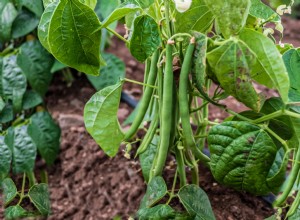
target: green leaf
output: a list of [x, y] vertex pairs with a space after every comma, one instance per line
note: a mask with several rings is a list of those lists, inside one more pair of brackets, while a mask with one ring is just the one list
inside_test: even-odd
[[[272, 21], [273, 22], [280, 22], [281, 19], [279, 15], [268, 6], [265, 4], [260, 0], [251, 0], [251, 5], [250, 9], [249, 14], [257, 18], [263, 19], [267, 21], [268, 20]], [[270, 19], [271, 18], [273, 19]]]
[[56, 59], [51, 69], [51, 72], [52, 74], [66, 68], [67, 66], [63, 64], [57, 60]]
[[139, 155], [140, 162], [142, 170], [143, 176], [146, 182], [148, 182], [149, 181], [150, 173], [152, 166], [157, 150], [160, 137], [157, 135], [156, 134], [151, 142], [151, 143], [144, 152]]
[[44, 159], [45, 159], [46, 163], [50, 165], [53, 164], [57, 156], [59, 151], [60, 141], [60, 137], [61, 133], [60, 129], [56, 123], [53, 120], [51, 116], [48, 112], [38, 112], [33, 115], [32, 115], [30, 119], [30, 123], [28, 127], [28, 133], [36, 145], [39, 152]]
[[52, 79], [52, 75], [50, 71], [54, 61], [53, 57], [43, 48], [39, 41], [29, 41], [25, 43], [20, 47], [20, 51], [17, 57], [17, 62], [19, 66], [22, 70], [26, 76], [32, 89], [39, 93], [42, 96], [44, 96], [48, 89], [48, 87]]
[[12, 158], [12, 153], [9, 147], [5, 144], [4, 139], [4, 137], [0, 135], [0, 153], [1, 151], [0, 158], [0, 182], [9, 174]]
[[0, 5], [0, 42], [4, 42], [9, 40], [11, 36], [11, 34], [12, 26], [13, 22], [17, 16], [18, 13], [13, 4], [8, 0], [1, 0]]
[[58, 0], [43, 0], [43, 4], [45, 9], [51, 4], [55, 2], [57, 3], [60, 1]]
[[225, 92], [233, 96], [238, 100], [255, 111], [259, 111], [262, 105], [263, 100], [262, 97], [257, 94], [252, 84], [250, 76], [251, 69], [255, 62], [255, 56], [250, 50], [243, 42], [234, 39], [228, 41], [221, 46], [213, 50], [207, 54], [207, 59], [213, 71]]
[[34, 205], [39, 211], [43, 216], [47, 216], [50, 214], [51, 210], [50, 203], [50, 198], [49, 196], [48, 185], [43, 183], [41, 184], [35, 185], [29, 189], [28, 195], [31, 201]]
[[144, 208], [148, 208], [152, 206], [164, 197], [167, 193], [167, 187], [165, 182], [163, 178], [159, 176], [157, 176], [153, 178], [152, 179], [149, 184], [148, 184], [146, 193], [143, 198], [140, 205], [140, 210]]
[[91, 99], [86, 103], [84, 110], [84, 117], [85, 125], [87, 130], [95, 140], [99, 146], [103, 149], [105, 153], [112, 157], [116, 155], [118, 151], [120, 143], [123, 141], [124, 135], [120, 127], [117, 116], [118, 107], [120, 102], [120, 98], [122, 89], [122, 82], [112, 86], [107, 87], [93, 95]]
[[[281, 55], [272, 41], [268, 38], [262, 34], [253, 30], [244, 28], [240, 33], [240, 39], [244, 41], [256, 56], [257, 58], [257, 67], [253, 73], [252, 76], [254, 80], [271, 88], [276, 88], [280, 94], [283, 101], [285, 104], [288, 100], [289, 83], [290, 84], [288, 75], [283, 61]], [[274, 87], [270, 86], [271, 81]]]
[[1, 96], [0, 97], [0, 113], [1, 113], [5, 106], [5, 102], [3, 100]]
[[160, 38], [158, 26], [154, 19], [147, 15], [142, 15], [137, 17], [134, 21], [134, 29], [130, 42], [130, 49], [131, 53], [138, 61], [143, 62], [149, 57], [151, 56], [156, 49], [160, 46], [161, 40]]
[[96, 13], [101, 20], [103, 20], [109, 16], [120, 4], [120, 0], [109, 0], [111, 1], [103, 0], [98, 0], [95, 10]]
[[119, 20], [129, 14], [137, 12], [142, 10], [139, 6], [132, 4], [122, 4], [109, 15], [103, 22], [101, 28], [104, 28], [108, 26], [114, 22]]
[[38, 25], [39, 21], [39, 19], [35, 14], [24, 8], [24, 9], [21, 10], [16, 18], [13, 23], [12, 32], [12, 36], [14, 39], [25, 36], [26, 35], [33, 31]]
[[7, 56], [9, 57], [0, 58], [0, 96], [4, 97], [5, 100], [9, 100], [13, 101], [14, 110], [17, 112], [21, 110], [22, 106], [22, 102], [23, 96], [26, 90], [27, 84], [26, 78], [19, 67], [17, 65], [16, 60], [16, 56]]
[[245, 26], [249, 11], [251, 5], [251, 1], [249, 0], [217, 0], [213, 1], [209, 0], [205, 0], [205, 2], [208, 7], [216, 18], [217, 24], [225, 38], [229, 38], [230, 36], [238, 34], [241, 29]]
[[150, 208], [144, 208], [138, 211], [138, 216], [139, 220], [163, 220], [174, 219], [175, 213], [174, 209], [173, 209], [168, 205], [161, 204]]
[[202, 33], [206, 33], [210, 28], [214, 19], [213, 15], [209, 9], [203, 1], [204, 0], [194, 0], [191, 5], [190, 9], [183, 13], [179, 13], [176, 9], [175, 20], [176, 18], [176, 31], [179, 33], [186, 33], [191, 31], [192, 30], [197, 31]]
[[106, 66], [102, 66], [100, 70], [100, 76], [95, 76], [87, 75], [88, 80], [89, 80], [95, 89], [99, 91], [100, 90], [105, 88], [105, 87], [117, 84], [119, 81], [125, 77], [125, 65], [123, 61], [117, 57], [115, 55], [106, 53], [102, 53], [102, 55], [105, 60], [107, 64]]
[[33, 91], [29, 90], [31, 91], [26, 91], [25, 95], [24, 93], [23, 102], [23, 110], [26, 110], [31, 109], [43, 103], [43, 99], [42, 98], [39, 94], [34, 91]]
[[50, 46], [48, 41], [49, 35], [49, 31], [50, 23], [53, 17], [54, 12], [59, 2], [57, 1], [53, 1], [52, 3], [48, 4], [40, 20], [40, 22], [38, 26], [38, 35], [40, 42], [43, 46], [45, 48], [50, 52], [51, 52]]
[[36, 16], [41, 17], [41, 16], [43, 12], [43, 4], [42, 0], [34, 0], [36, 1], [28, 0], [16, 0], [17, 5], [20, 7], [24, 6], [25, 7], [36, 15]]
[[4, 107], [4, 108], [0, 114], [0, 123], [2, 124], [6, 123], [11, 122], [14, 118], [13, 108], [12, 105], [8, 104]]
[[18, 205], [14, 206], [11, 206], [5, 209], [4, 216], [5, 214], [5, 219], [9, 220], [18, 219], [24, 217], [26, 217], [28, 212], [20, 206]]
[[[100, 23], [96, 14], [91, 8], [83, 4], [78, 0], [61, 0], [54, 12], [52, 16], [50, 16], [51, 21], [50, 22], [49, 30], [44, 26], [47, 35], [48, 33], [48, 39], [50, 51], [54, 55], [56, 59], [65, 64], [82, 72], [93, 75], [98, 75], [100, 68], [100, 58], [99, 53], [100, 49], [101, 35]], [[49, 19], [49, 13], [48, 18], [42, 23], [46, 25], [46, 24]], [[48, 40], [42, 35], [42, 41]]]
[[287, 69], [290, 80], [289, 99], [292, 102], [299, 102], [300, 100], [300, 74], [299, 76], [300, 68], [300, 49], [292, 49], [283, 54], [283, 58], [285, 65]]
[[3, 193], [4, 205], [6, 206], [11, 202], [12, 202], [15, 197], [16, 197], [18, 193], [15, 184], [12, 179], [8, 178], [7, 178], [2, 181], [1, 187], [3, 191]]
[[132, 3], [138, 5], [144, 9], [150, 7], [154, 2], [154, 0], [127, 0], [126, 3], [129, 4], [127, 3]]
[[10, 140], [5, 142], [10, 148], [12, 151], [13, 155], [12, 166], [13, 172], [17, 174], [32, 171], [34, 167], [36, 156], [36, 146], [30, 136], [28, 135], [26, 126], [22, 126], [20, 127], [16, 127], [11, 129], [11, 133], [10, 131], [6, 136], [6, 140]]
[[94, 10], [96, 6], [97, 2], [97, 0], [80, 0], [82, 3], [88, 6], [92, 9]]
[[[276, 215], [273, 215], [269, 217], [263, 220], [277, 220], [277, 219]], [[296, 220], [296, 219], [295, 218], [295, 220]]]
[[211, 160], [210, 165], [212, 173], [216, 180], [220, 183], [238, 190], [243, 190], [258, 195], [266, 195], [271, 191], [267, 182], [267, 178], [276, 156], [277, 148], [269, 134], [258, 126], [246, 122], [232, 121], [230, 122], [225, 122], [219, 125], [212, 127], [208, 136], [208, 142], [211, 155]]
[[196, 216], [194, 220], [213, 220], [215, 219], [208, 196], [206, 194], [201, 188], [195, 185], [188, 185], [181, 188], [178, 194], [178, 196], [181, 202], [189, 213], [189, 214], [194, 215]]

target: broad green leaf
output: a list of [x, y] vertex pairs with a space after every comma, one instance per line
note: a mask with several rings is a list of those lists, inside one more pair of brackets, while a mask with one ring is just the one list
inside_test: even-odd
[[53, 0], [53, 2], [47, 5], [43, 14], [40, 20], [40, 22], [38, 26], [38, 36], [41, 43], [50, 53], [51, 51], [48, 39], [49, 37], [49, 31], [50, 23], [53, 17], [54, 12], [59, 2]]
[[300, 73], [299, 75], [300, 69], [300, 49], [291, 49], [284, 54], [283, 57], [284, 62], [287, 69], [290, 80], [289, 99], [292, 102], [299, 102], [300, 100]]
[[240, 39], [244, 41], [256, 56], [257, 58], [257, 67], [252, 74], [252, 78], [258, 82], [267, 86], [270, 88], [270, 82], [272, 82], [274, 88], [276, 88], [280, 94], [283, 101], [285, 104], [288, 100], [288, 93], [290, 85], [288, 74], [283, 61], [281, 55], [272, 41], [268, 38], [262, 34], [250, 29], [244, 28], [240, 33]]
[[17, 65], [16, 60], [16, 56], [7, 56], [9, 57], [0, 58], [0, 96], [2, 96], [5, 100], [9, 100], [13, 101], [14, 110], [17, 112], [21, 110], [22, 106], [22, 102], [23, 96], [26, 90], [27, 84], [26, 78], [25, 76]]
[[252, 84], [252, 81], [250, 77], [250, 73], [253, 65], [254, 65], [256, 60], [254, 55], [251, 51], [243, 42], [234, 39], [228, 41], [221, 46], [213, 50], [207, 54], [207, 59], [210, 66], [225, 92], [233, 96], [238, 100], [255, 111], [259, 111], [262, 105], [263, 100], [262, 97], [257, 94]]
[[43, 103], [43, 99], [42, 98], [39, 94], [34, 91], [28, 90], [30, 91], [26, 91], [25, 95], [24, 93], [23, 102], [23, 110], [27, 110], [35, 107]]
[[13, 105], [7, 104], [2, 111], [1, 113], [0, 111], [0, 124], [2, 124], [10, 122], [14, 119], [13, 107], [11, 106]]
[[56, 123], [53, 120], [51, 116], [48, 112], [36, 112], [30, 119], [30, 123], [28, 126], [28, 133], [36, 145], [39, 152], [41, 156], [45, 159], [46, 163], [50, 165], [53, 164], [57, 156], [59, 151], [60, 141], [60, 133], [61, 135], [60, 129]]
[[56, 60], [55, 61], [51, 69], [51, 72], [52, 74], [66, 68], [67, 66]]
[[127, 0], [124, 2], [128, 3], [132, 3], [138, 5], [142, 8], [144, 9], [150, 7], [154, 2], [154, 0]]
[[5, 219], [9, 220], [13, 220], [23, 218], [21, 217], [26, 217], [28, 212], [20, 206], [18, 205], [14, 206], [11, 206], [5, 209], [4, 213], [5, 217]]
[[57, 2], [58, 4], [59, 0], [43, 0], [43, 4], [45, 9], [51, 4], [55, 2]]
[[178, 33], [183, 33], [190, 32], [190, 30], [198, 31], [199, 32], [204, 33], [208, 31], [212, 25], [213, 19], [214, 21], [214, 16], [206, 5], [203, 0], [193, 0], [192, 4], [190, 8], [190, 9], [183, 13], [180, 13], [176, 10], [175, 20], [176, 19], [175, 27]]
[[153, 54], [154, 51], [160, 46], [161, 40], [160, 38], [158, 26], [154, 19], [147, 15], [141, 15], [136, 18], [134, 22], [134, 29], [130, 42], [130, 51], [131, 53], [138, 61], [143, 62], [149, 57]]
[[51, 19], [49, 29], [47, 33], [50, 51], [56, 59], [65, 64], [82, 72], [93, 75], [98, 75], [100, 68], [100, 58], [99, 53], [100, 49], [101, 35], [100, 23], [96, 14], [90, 7], [83, 4], [78, 0], [61, 0], [50, 19]]
[[[250, 9], [249, 14], [257, 18], [263, 19], [265, 20], [269, 20], [275, 22], [280, 22], [281, 19], [279, 15], [268, 6], [265, 4], [260, 0], [251, 0], [251, 5]], [[271, 20], [269, 19], [272, 18]]]
[[29, 189], [28, 195], [31, 201], [34, 205], [39, 211], [43, 216], [47, 216], [50, 214], [51, 210], [50, 203], [50, 198], [49, 196], [48, 185], [43, 183], [41, 184], [35, 185]]
[[87, 77], [95, 89], [99, 91], [100, 90], [105, 88], [105, 87], [117, 84], [119, 81], [125, 77], [125, 66], [124, 62], [117, 57], [115, 55], [106, 53], [102, 53], [102, 55], [105, 60], [107, 65], [106, 66], [102, 66], [100, 70], [100, 76], [95, 76], [87, 75]]
[[36, 41], [29, 41], [25, 43], [20, 47], [20, 51], [17, 57], [17, 62], [19, 66], [23, 72], [26, 76], [31, 88], [37, 92], [42, 96], [44, 96], [48, 89], [48, 87], [52, 79], [52, 75], [50, 71], [54, 61], [53, 57], [48, 53], [46, 49], [43, 48], [39, 41], [35, 40]]
[[173, 209], [168, 205], [161, 204], [150, 208], [144, 208], [139, 210], [137, 214], [138, 214], [139, 220], [163, 220], [174, 219], [175, 214], [175, 210]]
[[38, 25], [39, 21], [39, 19], [35, 14], [24, 8], [23, 8], [16, 18], [13, 23], [12, 32], [12, 36], [14, 39], [25, 36], [26, 35], [33, 31]]
[[1, 187], [3, 191], [3, 193], [4, 205], [6, 206], [11, 202], [12, 202], [15, 197], [16, 197], [18, 193], [15, 184], [12, 179], [8, 178], [7, 178], [2, 181]]
[[13, 156], [12, 165], [13, 172], [17, 174], [32, 171], [34, 167], [37, 151], [35, 143], [33, 141], [27, 132], [27, 127], [25, 126], [20, 126], [22, 127], [18, 127], [12, 128], [12, 129], [10, 133], [6, 135], [7, 140], [6, 143], [12, 151]]
[[112, 23], [119, 20], [120, 19], [131, 13], [135, 13], [135, 12], [143, 10], [138, 6], [133, 4], [122, 4], [109, 15], [103, 22], [101, 27], [104, 28], [108, 26]]
[[97, 0], [80, 0], [82, 3], [88, 6], [92, 9], [94, 10], [96, 6], [97, 2]]
[[159, 176], [155, 176], [157, 177], [153, 177], [149, 184], [148, 184], [146, 193], [143, 198], [140, 205], [140, 210], [144, 208], [148, 208], [152, 206], [164, 197], [167, 193], [167, 187], [165, 182], [163, 178]]
[[57, 156], [59, 150], [60, 138], [60, 129], [56, 123], [53, 120], [51, 116], [48, 112], [37, 112], [30, 118], [31, 122], [28, 127], [28, 133], [31, 137], [32, 139], [35, 143], [41, 155], [45, 160], [48, 164], [53, 164], [53, 163]]
[[195, 220], [213, 220], [215, 219], [208, 196], [206, 194], [201, 188], [195, 185], [188, 185], [181, 188], [178, 194], [178, 196], [181, 202], [189, 213], [190, 215], [194, 215], [195, 216]]
[[258, 126], [246, 122], [232, 121], [230, 122], [225, 122], [219, 125], [212, 127], [208, 136], [208, 142], [211, 155], [211, 160], [210, 165], [212, 173], [216, 180], [220, 183], [238, 190], [243, 190], [258, 195], [266, 195], [271, 191], [267, 181], [267, 177], [275, 159], [277, 151], [277, 148], [269, 134]]
[[148, 182], [149, 181], [150, 173], [152, 166], [157, 150], [160, 137], [157, 135], [156, 134], [151, 142], [151, 143], [144, 152], [139, 155], [140, 162], [142, 170], [143, 176], [146, 182]]
[[1, 0], [0, 5], [0, 42], [4, 42], [9, 40], [11, 36], [11, 34], [12, 26], [13, 22], [17, 16], [18, 13], [13, 4], [8, 0]]
[[33, 0], [35, 1], [29, 0], [16, 0], [17, 5], [20, 7], [24, 6], [25, 7], [36, 15], [36, 16], [41, 17], [41, 16], [43, 12], [43, 4], [42, 0]]
[[0, 182], [9, 174], [11, 163], [12, 157], [12, 153], [10, 149], [6, 144], [4, 141], [4, 137], [0, 135], [0, 153], [1, 151], [0, 158]]
[[103, 149], [105, 153], [111, 157], [115, 156], [124, 137], [124, 135], [120, 127], [117, 116], [118, 107], [120, 102], [120, 98], [122, 89], [122, 82], [112, 86], [107, 87], [93, 95], [91, 99], [86, 103], [84, 110], [84, 117], [85, 125], [87, 130], [95, 140], [99, 146]]
[[5, 102], [3, 100], [1, 96], [0, 97], [0, 113], [1, 113], [5, 106]]
[[204, 1], [215, 17], [218, 25], [218, 27], [221, 31], [225, 38], [229, 38], [230, 36], [238, 34], [241, 29], [245, 26], [249, 11], [251, 5], [251, 1], [249, 0], [217, 0], [213, 1], [209, 0], [204, 0]]

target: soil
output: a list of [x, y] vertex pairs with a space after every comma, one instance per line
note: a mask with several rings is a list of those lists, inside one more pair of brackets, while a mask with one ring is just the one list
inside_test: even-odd
[[[127, 219], [137, 211], [141, 198], [145, 192], [146, 186], [143, 180], [138, 160], [129, 160], [124, 157], [123, 146], [116, 157], [110, 158], [105, 155], [85, 130], [82, 116], [84, 105], [95, 92], [85, 77], [76, 74], [75, 80], [71, 87], [67, 88], [62, 76], [57, 73], [47, 95], [47, 107], [62, 129], [61, 150], [59, 157], [53, 166], [48, 169], [52, 209], [52, 215], [47, 219], [54, 220], [107, 220], [116, 217]], [[227, 188], [216, 183], [207, 168], [200, 167], [201, 186], [209, 196], [214, 212], [218, 220], [261, 220], [273, 214], [272, 206], [261, 198]], [[124, 60], [127, 64], [126, 73], [127, 78], [143, 81], [143, 65], [134, 60], [122, 42], [114, 39], [109, 50]], [[284, 41], [293, 42], [294, 46], [300, 46], [300, 22], [284, 19], [288, 29]], [[135, 98], [139, 98], [141, 94], [141, 86], [125, 83], [124, 90]], [[121, 123], [133, 110], [126, 104], [121, 103], [118, 116]], [[210, 118], [217, 118], [221, 120], [225, 117], [224, 112], [212, 108]], [[231, 98], [227, 103], [233, 110], [242, 110], [247, 108], [240, 105]]]

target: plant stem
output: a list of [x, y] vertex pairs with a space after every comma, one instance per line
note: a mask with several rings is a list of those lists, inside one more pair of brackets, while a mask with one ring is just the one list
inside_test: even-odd
[[171, 32], [170, 19], [170, 7], [169, 0], [164, 0], [165, 11], [165, 15], [167, 30], [166, 29], [168, 37], [171, 37], [172, 36]]
[[138, 81], [125, 78], [123, 80], [127, 82], [128, 82], [140, 85], [152, 88], [153, 89], [158, 89], [158, 87], [157, 86], [153, 86], [153, 85], [143, 83]]
[[262, 122], [267, 121], [272, 119], [283, 115], [285, 111], [283, 110], [280, 110], [276, 111], [270, 114], [266, 115], [254, 120], [252, 120], [252, 123], [257, 124]]
[[36, 184], [36, 181], [35, 176], [33, 172], [27, 172], [26, 174], [29, 180], [29, 186], [31, 187]]
[[293, 112], [292, 112], [288, 110], [284, 110], [284, 115], [285, 115], [295, 118], [299, 118], [300, 120], [300, 114]]
[[20, 197], [20, 198], [17, 205], [20, 205], [24, 197], [25, 186], [26, 182], [26, 173], [23, 174], [22, 187]]
[[279, 141], [283, 146], [286, 152], [287, 151], [289, 150], [289, 148], [286, 141], [284, 140], [279, 136], [272, 130], [267, 126], [263, 125], [264, 126], [260, 126], [269, 133]]
[[112, 29], [108, 27], [106, 27], [107, 30], [113, 34], [118, 38], [124, 42], [127, 43], [129, 42], [123, 37], [115, 31]]
[[166, 204], [168, 205], [175, 196], [174, 192], [175, 190], [177, 179], [177, 177], [178, 171], [176, 170], [173, 182], [171, 191], [169, 199]]
[[186, 185], [187, 184], [186, 179], [185, 165], [184, 162], [183, 154], [182, 150], [178, 149], [179, 145], [183, 144], [181, 142], [181, 140], [175, 148], [175, 152], [177, 164], [177, 172], [179, 173], [180, 183], [180, 187], [182, 187]]

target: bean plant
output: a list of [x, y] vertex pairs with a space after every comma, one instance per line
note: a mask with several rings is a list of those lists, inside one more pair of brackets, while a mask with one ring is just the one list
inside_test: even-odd
[[[39, 25], [38, 35], [43, 46], [59, 61], [82, 72], [92, 75], [98, 75], [101, 66], [105, 66], [105, 60], [100, 51], [102, 32], [107, 31], [113, 34], [125, 43], [133, 57], [140, 62], [145, 63], [144, 81], [140, 82], [130, 79], [123, 78], [93, 95], [86, 105], [84, 111], [85, 126], [87, 130], [107, 155], [113, 157], [118, 153], [120, 145], [125, 144], [128, 152], [134, 142], [139, 144], [134, 156], [139, 157], [143, 174], [148, 186], [136, 215], [137, 219], [215, 219], [208, 197], [199, 185], [199, 163], [208, 167], [217, 182], [240, 191], [244, 191], [257, 195], [276, 194], [277, 198], [273, 204], [277, 213], [269, 219], [278, 219], [283, 218], [298, 219], [300, 198], [298, 191], [300, 160], [300, 108], [299, 50], [291, 45], [281, 43], [283, 28], [281, 21], [281, 15], [290, 11], [293, 1], [281, 6], [274, 10], [259, 0], [126, 0], [100, 21], [94, 11], [97, 0], [44, 0], [45, 10]], [[127, 81], [143, 85], [143, 94], [129, 130], [123, 130], [117, 118], [117, 113], [123, 84]], [[164, 169], [168, 161], [175, 159], [176, 165], [174, 180], [169, 189], [164, 180]], [[247, 106], [249, 111], [237, 112], [227, 106], [228, 95]], [[209, 106], [219, 109], [229, 116], [223, 121], [209, 117]], [[109, 26], [120, 19], [125, 25], [126, 37], [118, 33]], [[255, 84], [277, 91], [277, 96], [269, 97], [257, 91]], [[141, 140], [137, 134], [141, 130], [146, 132]], [[182, 203], [182, 209], [177, 208], [171, 205]], [[285, 217], [281, 215], [283, 210], [287, 210]], [[291, 168], [286, 178], [288, 164]], [[273, 36], [275, 30], [279, 39]]]

